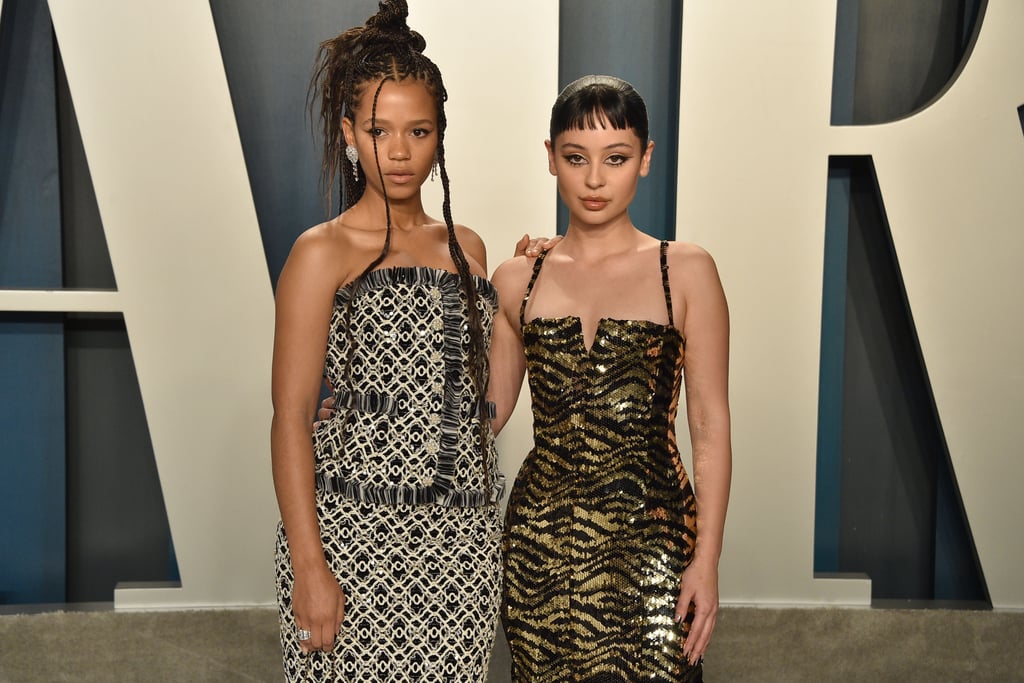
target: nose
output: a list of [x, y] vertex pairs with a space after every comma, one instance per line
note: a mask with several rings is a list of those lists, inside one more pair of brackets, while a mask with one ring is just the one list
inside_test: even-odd
[[585, 181], [588, 188], [595, 189], [602, 187], [604, 184], [603, 169], [601, 164], [589, 164], [586, 176]]
[[411, 155], [408, 142], [404, 137], [399, 135], [394, 137], [388, 151], [388, 156], [390, 160], [400, 161], [409, 159]]

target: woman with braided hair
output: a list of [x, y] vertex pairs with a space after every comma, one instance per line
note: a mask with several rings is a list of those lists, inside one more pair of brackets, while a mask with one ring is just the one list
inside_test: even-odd
[[[303, 233], [295, 243], [278, 282], [272, 384], [274, 414], [271, 433], [274, 484], [281, 515], [277, 538], [276, 568], [284, 667], [288, 681], [484, 681], [493, 642], [499, 598], [501, 522], [497, 505], [504, 484], [497, 468], [486, 395], [490, 330], [497, 304], [496, 291], [486, 278], [484, 243], [470, 229], [453, 223], [444, 145], [446, 93], [438, 67], [423, 54], [425, 40], [406, 25], [406, 0], [387, 0], [366, 23], [323, 43], [311, 87], [324, 137], [323, 181], [329, 188], [341, 177], [342, 212], [338, 216]], [[443, 221], [432, 219], [423, 209], [420, 187], [436, 171], [444, 188]], [[323, 377], [334, 390], [334, 414], [310, 430]]]

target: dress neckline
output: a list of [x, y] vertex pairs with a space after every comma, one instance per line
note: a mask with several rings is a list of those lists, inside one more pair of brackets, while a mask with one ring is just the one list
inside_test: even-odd
[[[361, 289], [395, 283], [408, 284], [420, 283], [427, 284], [437, 284], [444, 280], [460, 279], [459, 273], [444, 268], [428, 266], [399, 266], [395, 265], [375, 269], [367, 273], [361, 285]], [[471, 277], [480, 287], [479, 293], [495, 299], [497, 293], [492, 282], [486, 277], [471, 273]], [[350, 295], [352, 290], [352, 280], [337, 290], [336, 295]]]
[[673, 310], [668, 272], [668, 240], [662, 240], [659, 244], [659, 256], [662, 284], [669, 323], [664, 324], [644, 319], [624, 319], [607, 316], [599, 317], [591, 345], [587, 347], [580, 316], [575, 315], [553, 316], [535, 316], [527, 323], [525, 316], [526, 307], [532, 293], [545, 258], [548, 252], [543, 250], [534, 263], [532, 274], [520, 304], [519, 317], [521, 330], [538, 320], [546, 320], [554, 322], [574, 320], [581, 346], [586, 354], [590, 355], [606, 322], [614, 322], [624, 324], [640, 324], [657, 327], [665, 333], [672, 330], [685, 348], [685, 338], [674, 323]]
[[522, 326], [523, 330], [529, 327], [546, 323], [557, 323], [567, 321], [572, 321], [574, 325], [574, 336], [579, 345], [587, 356], [591, 356], [600, 336], [607, 323], [612, 323], [624, 325], [636, 325], [660, 330], [662, 334], [675, 336], [685, 348], [685, 339], [680, 331], [672, 324], [660, 323], [645, 319], [624, 319], [607, 316], [599, 318], [592, 343], [587, 347], [582, 327], [582, 319], [575, 315], [565, 315], [563, 316], [538, 316], [531, 318], [528, 322], [524, 322]]

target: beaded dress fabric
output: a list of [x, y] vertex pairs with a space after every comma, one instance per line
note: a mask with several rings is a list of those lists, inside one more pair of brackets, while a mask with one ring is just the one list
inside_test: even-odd
[[684, 340], [673, 324], [666, 260], [667, 242], [660, 246], [664, 291], [670, 321], [668, 326], [640, 320], [601, 319], [592, 348], [586, 350], [580, 321], [577, 317], [521, 319], [544, 260], [538, 257], [520, 312], [533, 410], [535, 447], [525, 459], [510, 496], [503, 543], [505, 571], [502, 617], [512, 654], [513, 680], [522, 683], [612, 683], [701, 681], [701, 666], [690, 667], [681, 650], [692, 614], [682, 625], [673, 621], [681, 573], [691, 560], [696, 536], [695, 499], [676, 445], [674, 423], [681, 382]]
[[[469, 336], [464, 295], [458, 274], [427, 268], [388, 268], [370, 272], [361, 285], [348, 321], [349, 286], [336, 293], [324, 373], [337, 390], [335, 415], [314, 430], [316, 502], [325, 557], [347, 596], [343, 624], [333, 652], [300, 653], [291, 606], [293, 574], [283, 525], [278, 525], [276, 552], [277, 586], [285, 673], [287, 681], [464, 683], [486, 681], [500, 594], [500, 514], [496, 505], [504, 488], [488, 428], [485, 459], [480, 449], [480, 399], [467, 372]], [[485, 336], [488, 341], [498, 295], [487, 279], [474, 278]], [[349, 325], [356, 349], [345, 377]]]

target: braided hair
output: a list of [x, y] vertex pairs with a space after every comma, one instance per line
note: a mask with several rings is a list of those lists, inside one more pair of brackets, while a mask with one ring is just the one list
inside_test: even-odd
[[[457, 270], [466, 301], [469, 333], [469, 370], [479, 401], [479, 437], [483, 456], [485, 478], [490, 486], [490, 472], [487, 463], [486, 437], [490, 427], [485, 402], [488, 372], [487, 346], [480, 312], [477, 307], [477, 289], [467, 260], [456, 236], [451, 210], [450, 185], [445, 160], [444, 136], [447, 123], [444, 106], [447, 96], [440, 71], [434, 62], [424, 55], [426, 40], [407, 25], [408, 7], [406, 0], [384, 0], [376, 13], [365, 22], [321, 43], [309, 91], [310, 117], [316, 119], [315, 108], [319, 106], [319, 121], [324, 143], [321, 180], [328, 202], [336, 177], [340, 176], [341, 212], [352, 206], [363, 196], [366, 185], [365, 174], [353, 175], [353, 164], [346, 156], [342, 123], [345, 118], [354, 123], [359, 100], [368, 87], [375, 87], [370, 124], [375, 128], [378, 97], [384, 84], [412, 79], [423, 84], [434, 98], [437, 112], [437, 138], [436, 161], [443, 188], [442, 210], [447, 230], [449, 252]], [[392, 231], [390, 205], [377, 152], [377, 138], [373, 136], [374, 155], [384, 197], [386, 217], [386, 235], [381, 253], [352, 281], [347, 313], [350, 320], [355, 299], [363, 279], [385, 259], [390, 250]], [[350, 365], [356, 349], [350, 325], [346, 330], [349, 349], [345, 374], [351, 384]]]

